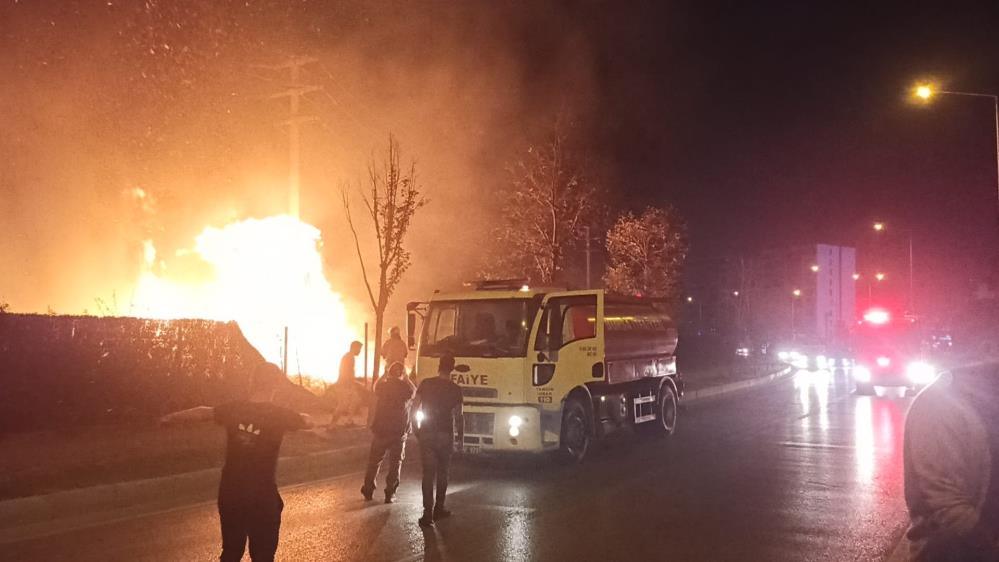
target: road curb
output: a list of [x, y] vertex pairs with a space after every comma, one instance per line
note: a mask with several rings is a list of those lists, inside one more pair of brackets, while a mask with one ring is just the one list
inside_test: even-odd
[[[0, 544], [20, 539], [18, 530], [51, 525], [58, 521], [92, 519], [99, 514], [126, 510], [136, 515], [151, 511], [211, 500], [216, 497], [221, 468], [217, 467], [191, 472], [147, 479], [110, 484], [0, 501]], [[367, 456], [367, 430], [354, 430], [356, 434], [355, 443], [327, 451], [298, 456], [281, 457], [278, 461], [277, 477], [279, 486], [331, 477], [357, 465]]]
[[681, 402], [685, 404], [695, 403], [706, 399], [719, 397], [734, 392], [768, 384], [791, 373], [792, 369], [789, 365], [777, 371], [760, 377], [718, 385], [708, 387], [693, 391], [685, 392]]

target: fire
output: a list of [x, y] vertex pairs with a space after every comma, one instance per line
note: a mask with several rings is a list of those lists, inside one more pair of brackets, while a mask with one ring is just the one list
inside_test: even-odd
[[317, 228], [288, 216], [275, 216], [262, 219], [247, 219], [218, 228], [209, 226], [196, 239], [193, 251], [178, 251], [178, 257], [190, 256], [208, 266], [209, 274], [197, 279], [184, 279], [168, 270], [166, 261], [157, 261], [157, 251], [152, 241], [146, 241], [143, 248], [144, 266], [137, 284], [133, 304], [134, 315], [162, 319], [197, 318], [237, 322], [247, 339], [268, 360], [281, 365], [284, 353], [284, 329], [288, 328], [288, 372], [305, 374], [328, 381], [336, 380], [339, 358], [357, 337], [356, 331], [350, 327], [344, 303], [324, 275], [320, 253], [321, 235]]

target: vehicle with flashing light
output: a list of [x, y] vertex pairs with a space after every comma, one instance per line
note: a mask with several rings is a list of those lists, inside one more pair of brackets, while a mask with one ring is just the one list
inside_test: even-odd
[[794, 345], [786, 345], [782, 347], [777, 356], [779, 361], [783, 362], [797, 369], [806, 370], [826, 370], [831, 371], [849, 369], [853, 363], [852, 354], [840, 346], [816, 343], [799, 343]]
[[628, 426], [644, 434], [667, 436], [674, 434], [683, 384], [676, 368], [677, 329], [669, 316], [653, 300], [615, 296], [600, 290], [565, 290], [529, 287], [521, 280], [481, 281], [465, 292], [435, 293], [429, 302], [413, 302], [408, 305], [409, 346], [416, 351], [415, 376], [418, 381], [435, 375], [440, 357], [447, 352], [455, 357], [458, 368], [451, 378], [461, 387], [464, 398], [464, 450], [469, 453], [557, 452], [566, 460], [579, 462], [586, 456], [592, 441]]
[[922, 348], [917, 319], [904, 317], [897, 318], [888, 309], [874, 308], [866, 311], [853, 334], [853, 346], [856, 358], [852, 371], [857, 394], [866, 395], [875, 394], [875, 387], [894, 387], [909, 391], [917, 391], [933, 382], [939, 373]]

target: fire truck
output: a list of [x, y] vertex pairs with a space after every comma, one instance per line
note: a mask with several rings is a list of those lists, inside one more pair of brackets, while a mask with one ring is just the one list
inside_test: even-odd
[[886, 308], [872, 308], [864, 313], [853, 334], [853, 347], [855, 362], [852, 372], [858, 395], [873, 395], [876, 387], [897, 387], [907, 391], [916, 391], [936, 380], [937, 370], [924, 353], [917, 321], [913, 318], [897, 317]]
[[561, 290], [530, 287], [520, 280], [481, 281], [465, 292], [435, 293], [430, 301], [407, 304], [409, 345], [416, 350], [415, 378], [419, 381], [436, 375], [439, 359], [445, 353], [455, 356], [456, 368], [450, 378], [461, 387], [464, 398], [464, 449], [466, 453], [556, 452], [566, 461], [579, 462], [585, 458], [593, 440], [628, 426], [644, 434], [670, 436], [676, 431], [678, 403], [684, 385], [676, 370], [677, 332], [671, 318], [654, 303], [643, 299], [614, 296], [601, 290]]

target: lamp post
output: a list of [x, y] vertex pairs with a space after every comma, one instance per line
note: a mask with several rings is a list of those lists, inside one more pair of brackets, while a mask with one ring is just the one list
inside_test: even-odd
[[[903, 230], [907, 234], [908, 246], [908, 310], [910, 314], [915, 314], [914, 279], [913, 248], [913, 232], [911, 228]], [[873, 229], [877, 232], [881, 233], [887, 230], [885, 223], [876, 221], [873, 225]], [[876, 280], [881, 281], [885, 275], [878, 274], [882, 276]]]
[[915, 97], [925, 102], [929, 102], [931, 98], [937, 95], [949, 95], [992, 99], [994, 108], [994, 121], [996, 141], [997, 203], [997, 210], [999, 210], [999, 96], [993, 94], [940, 90], [936, 89], [934, 85], [930, 84], [920, 84], [912, 91]]

